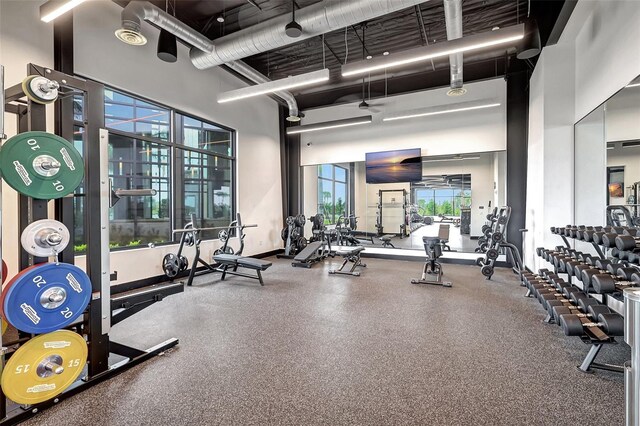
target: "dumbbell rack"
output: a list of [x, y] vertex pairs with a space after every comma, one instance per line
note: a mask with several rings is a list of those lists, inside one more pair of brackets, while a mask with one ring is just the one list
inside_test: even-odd
[[[92, 284], [92, 297], [80, 323], [74, 324], [74, 328], [86, 334], [89, 350], [86, 368], [79, 379], [54, 399], [28, 406], [20, 406], [10, 401], [0, 391], [0, 424], [16, 424], [57, 403], [165, 351], [179, 343], [174, 337], [144, 351], [109, 340], [110, 327], [167, 295], [182, 291], [183, 287], [169, 286], [150, 292], [146, 288], [141, 291], [135, 290], [112, 297], [111, 285], [109, 239], [109, 210], [112, 192], [108, 174], [108, 134], [104, 127], [104, 85], [91, 81], [85, 80], [46, 68], [30, 64], [26, 67], [28, 76], [45, 76], [60, 83], [68, 93], [57, 100], [55, 105], [56, 111], [55, 133], [68, 140], [73, 140], [75, 124], [73, 120], [73, 100], [69, 95], [83, 94], [83, 103], [86, 113], [83, 122], [86, 139], [84, 156], [85, 176], [85, 234], [88, 242], [86, 254], [86, 271]], [[4, 70], [0, 65], [0, 139], [4, 139], [4, 111], [14, 114], [18, 117], [18, 133], [33, 131], [46, 131], [46, 106], [29, 100], [24, 101], [25, 94], [21, 83], [4, 89]], [[19, 194], [19, 232], [25, 229], [28, 224], [36, 220], [48, 218], [48, 201], [32, 198]], [[54, 200], [55, 218], [66, 226], [71, 235], [70, 240], [74, 241], [74, 215], [73, 196]], [[13, 353], [13, 349], [31, 338], [30, 334], [20, 333], [17, 342], [2, 342], [2, 364]], [[19, 269], [22, 270], [33, 264], [47, 262], [47, 258], [30, 257], [26, 251], [19, 247]], [[74, 264], [75, 256], [73, 249], [67, 249], [58, 255], [59, 262]], [[114, 314], [113, 310], [120, 302], [133, 305], [137, 303], [138, 307]], [[122, 360], [113, 364], [109, 363], [110, 355], [118, 355]], [[0, 226], [0, 257], [2, 236]], [[91, 214], [100, 210], [100, 215]]]

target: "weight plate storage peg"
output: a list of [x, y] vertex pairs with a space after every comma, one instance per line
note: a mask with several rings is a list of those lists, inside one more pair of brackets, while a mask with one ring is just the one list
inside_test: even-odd
[[84, 271], [74, 265], [63, 263], [44, 263], [29, 267], [18, 274], [7, 284], [2, 293], [2, 309], [1, 316], [17, 329], [27, 333], [38, 334], [46, 333], [66, 327], [75, 321], [84, 311], [90, 300], [92, 288], [90, 280]]
[[68, 230], [64, 224], [58, 221], [49, 219], [42, 219], [29, 224], [24, 230], [21, 235], [21, 244], [25, 251], [34, 256], [43, 257], [53, 256], [65, 249], [68, 244], [70, 239], [70, 235]]
[[23, 91], [29, 100], [39, 104], [47, 104], [57, 100], [59, 85], [56, 81], [50, 80], [41, 76], [29, 76], [23, 80], [22, 85]]
[[60, 198], [72, 193], [80, 184], [84, 176], [84, 165], [81, 156], [71, 143], [56, 135], [44, 132], [26, 132], [17, 135], [7, 140], [0, 150], [0, 167], [3, 179], [15, 190], [27, 196], [38, 199], [53, 199]]
[[60, 330], [50, 333], [40, 335], [31, 339], [20, 347], [8, 360], [3, 370], [0, 384], [5, 395], [10, 399], [18, 404], [31, 405], [47, 401], [61, 393], [76, 381], [84, 368], [86, 363], [88, 351], [87, 344], [83, 337], [76, 333], [66, 330]]

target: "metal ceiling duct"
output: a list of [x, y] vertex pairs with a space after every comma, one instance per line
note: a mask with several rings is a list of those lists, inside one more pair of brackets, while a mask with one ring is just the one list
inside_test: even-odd
[[[145, 20], [173, 34], [191, 46], [202, 53], [215, 51], [214, 44], [206, 37], [174, 17], [147, 1], [132, 1], [122, 10], [122, 29], [115, 32], [124, 30], [128, 34], [137, 35], [143, 37], [141, 33], [141, 21]], [[271, 80], [242, 61], [237, 60], [225, 65], [257, 84], [269, 82]], [[283, 99], [287, 104], [289, 111], [288, 121], [300, 121], [297, 103], [292, 93], [285, 91], [279, 91], [274, 94]], [[127, 42], [127, 40], [121, 38], [122, 41]]]
[[189, 54], [193, 63], [198, 69], [205, 69], [268, 51], [274, 50], [294, 43], [332, 31], [341, 29], [425, 2], [426, 0], [326, 0], [296, 11], [296, 20], [304, 30], [301, 36], [293, 39], [286, 35], [285, 27], [289, 20], [289, 14], [281, 15], [244, 29], [222, 37], [215, 40], [215, 46], [213, 50], [200, 49], [197, 45]]
[[[461, 38], [463, 34], [462, 27], [462, 0], [443, 0], [444, 8], [447, 39], [450, 40]], [[463, 53], [457, 53], [449, 56], [451, 77], [450, 82], [451, 89], [447, 94], [454, 95], [459, 95], [463, 94], [467, 91], [462, 89], [463, 83]]]

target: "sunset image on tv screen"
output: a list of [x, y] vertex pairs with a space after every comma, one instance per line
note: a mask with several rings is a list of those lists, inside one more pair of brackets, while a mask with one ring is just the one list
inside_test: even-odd
[[422, 173], [421, 150], [419, 149], [410, 149], [380, 152], [370, 153], [366, 153], [366, 183], [377, 183], [413, 182], [422, 180]]

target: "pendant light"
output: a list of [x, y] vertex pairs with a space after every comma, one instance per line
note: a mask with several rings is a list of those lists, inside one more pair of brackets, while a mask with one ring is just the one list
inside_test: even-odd
[[[357, 106], [361, 109], [368, 109], [370, 105], [366, 102], [365, 95], [365, 78], [363, 75], [362, 84], [362, 102]], [[362, 24], [362, 58], [364, 61], [366, 53], [365, 40], [366, 22]]]
[[[161, 29], [158, 41], [157, 51], [157, 55], [159, 59], [166, 62], [173, 63], [177, 61], [177, 43], [176, 36], [172, 34], [164, 29]], [[167, 0], [166, 9], [168, 14], [168, 0]], [[174, 15], [175, 13], [175, 7], [174, 9]]]
[[295, 38], [302, 36], [302, 28], [295, 20], [295, 8], [296, 10], [295, 0], [292, 0], [292, 21], [285, 26], [285, 32], [288, 37]]

